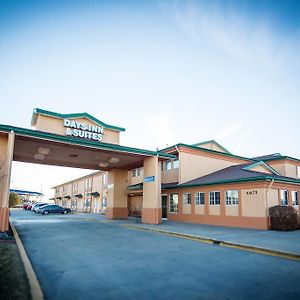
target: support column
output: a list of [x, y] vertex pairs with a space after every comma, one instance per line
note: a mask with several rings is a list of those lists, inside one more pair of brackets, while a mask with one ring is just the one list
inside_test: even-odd
[[112, 219], [128, 219], [127, 196], [127, 183], [128, 171], [126, 170], [114, 169], [108, 172], [107, 200], [106, 217]]
[[13, 156], [14, 148], [14, 144], [15, 134], [12, 132], [7, 135], [6, 134], [0, 135], [0, 232], [6, 232], [9, 228], [9, 193], [11, 173], [11, 168]]
[[161, 196], [161, 172], [160, 163], [157, 156], [144, 159], [144, 172], [143, 195], [143, 200], [142, 219], [142, 223], [151, 224], [160, 224], [162, 221]]

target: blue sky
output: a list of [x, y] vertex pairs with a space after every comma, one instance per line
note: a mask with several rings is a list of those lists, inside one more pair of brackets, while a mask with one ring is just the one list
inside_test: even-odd
[[[300, 112], [300, 1], [292, 1], [127, 1], [0, 1], [0, 79], [1, 123], [29, 127], [33, 108], [37, 107], [64, 113], [86, 111], [107, 123], [127, 128], [121, 139], [122, 144], [150, 149], [161, 147], [179, 142], [194, 143], [214, 138], [235, 154], [251, 156], [277, 152], [300, 158], [300, 141], [298, 132]], [[16, 185], [20, 185], [19, 174], [23, 166], [17, 166], [14, 173]], [[70, 176], [67, 170], [64, 178]]]

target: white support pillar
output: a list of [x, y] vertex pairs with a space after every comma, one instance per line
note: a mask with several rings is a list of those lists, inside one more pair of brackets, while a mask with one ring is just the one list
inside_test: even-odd
[[128, 219], [127, 196], [127, 182], [128, 170], [114, 169], [108, 172], [107, 200], [106, 217], [113, 219]]
[[160, 224], [162, 221], [161, 196], [161, 171], [160, 162], [157, 156], [155, 156], [144, 159], [144, 172], [143, 195], [143, 200], [142, 219], [142, 223], [151, 224]]

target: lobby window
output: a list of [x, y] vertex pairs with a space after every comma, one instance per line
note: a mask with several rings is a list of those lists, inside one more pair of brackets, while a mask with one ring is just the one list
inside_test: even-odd
[[191, 194], [189, 193], [183, 193], [183, 201], [184, 205], [191, 205]]
[[178, 211], [178, 193], [174, 193], [170, 194], [170, 213], [177, 213]]
[[205, 196], [204, 192], [196, 192], [195, 195], [195, 205], [204, 205], [205, 201], [204, 203], [204, 194]]
[[211, 192], [209, 193], [210, 205], [220, 205], [220, 192], [216, 191]]
[[288, 190], [281, 190], [280, 193], [281, 205], [283, 206], [287, 206], [288, 204]]
[[179, 160], [175, 160], [173, 163], [173, 169], [178, 169], [179, 167]]
[[298, 191], [292, 191], [292, 205], [296, 206], [299, 205], [298, 195]]
[[225, 194], [226, 200], [226, 205], [238, 205], [238, 191], [236, 190], [227, 190]]

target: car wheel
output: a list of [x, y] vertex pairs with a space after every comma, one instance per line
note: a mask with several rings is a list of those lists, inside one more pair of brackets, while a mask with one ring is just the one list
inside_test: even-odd
[[48, 215], [49, 213], [47, 210], [43, 212], [43, 215]]
[[67, 214], [68, 212], [69, 211], [65, 210], [64, 209], [63, 214]]

